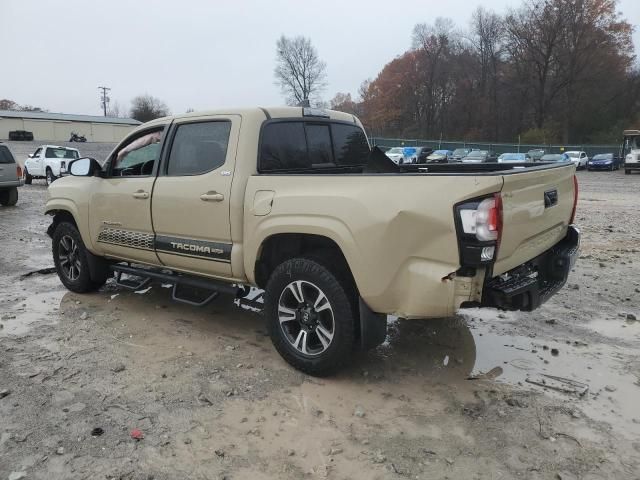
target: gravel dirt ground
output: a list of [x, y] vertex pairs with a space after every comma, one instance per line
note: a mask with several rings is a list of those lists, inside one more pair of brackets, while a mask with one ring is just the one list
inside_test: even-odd
[[[359, 479], [640, 479], [640, 278], [640, 176], [617, 173], [579, 173], [580, 199], [577, 220], [583, 231], [582, 254], [565, 288], [540, 309], [531, 313], [468, 310], [453, 318], [418, 321], [391, 320], [387, 342], [373, 351], [356, 356], [350, 368], [333, 378], [315, 379], [289, 368], [271, 346], [261, 315], [236, 307], [230, 296], [201, 309], [171, 302], [170, 290], [155, 282], [144, 294], [122, 289], [109, 282], [100, 292], [81, 296], [65, 290], [54, 273], [24, 274], [53, 266], [46, 229], [50, 220], [42, 214], [47, 189], [41, 180], [21, 189], [18, 206], [0, 210], [0, 479]], [[131, 438], [137, 428], [145, 438]]]

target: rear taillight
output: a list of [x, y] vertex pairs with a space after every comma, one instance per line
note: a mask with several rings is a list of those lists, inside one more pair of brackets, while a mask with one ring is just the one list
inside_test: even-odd
[[577, 177], [575, 174], [573, 178], [574, 188], [574, 199], [572, 211], [569, 224], [573, 224], [574, 223], [577, 206], [578, 200], [578, 190], [579, 192]]
[[456, 206], [458, 237], [462, 266], [477, 266], [494, 260], [501, 239], [503, 216], [501, 195], [497, 193], [491, 196], [465, 202]]
[[22, 168], [18, 165], [16, 170], [17, 178], [22, 178], [23, 175]]

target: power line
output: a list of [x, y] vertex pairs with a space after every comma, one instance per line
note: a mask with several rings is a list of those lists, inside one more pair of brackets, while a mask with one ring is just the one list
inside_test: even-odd
[[111, 90], [111, 88], [103, 86], [100, 86], [97, 88], [102, 90], [101, 97], [101, 105], [103, 109], [104, 115], [106, 118], [107, 114], [107, 106], [110, 100], [111, 99], [107, 96], [107, 92]]

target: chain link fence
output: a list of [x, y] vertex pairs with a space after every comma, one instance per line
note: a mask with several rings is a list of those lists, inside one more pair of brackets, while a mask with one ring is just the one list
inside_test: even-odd
[[515, 144], [503, 143], [469, 142], [461, 141], [439, 140], [407, 139], [378, 137], [370, 137], [371, 144], [377, 146], [384, 150], [393, 147], [428, 147], [436, 150], [440, 149], [453, 150], [460, 148], [466, 148], [495, 151], [499, 155], [503, 153], [525, 153], [530, 150], [539, 149], [545, 150], [546, 153], [560, 153], [568, 151], [585, 151], [590, 158], [594, 155], [602, 153], [612, 153], [616, 156], [621, 155], [621, 145], [592, 145], [588, 144], [570, 145]]

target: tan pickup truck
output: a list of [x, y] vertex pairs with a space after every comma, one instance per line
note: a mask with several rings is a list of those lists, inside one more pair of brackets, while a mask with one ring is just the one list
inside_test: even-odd
[[[265, 290], [264, 310], [273, 343], [284, 359], [300, 370], [317, 375], [329, 374], [344, 365], [355, 347], [370, 348], [385, 340], [387, 313], [407, 318], [451, 317], [460, 307], [481, 306], [526, 310], [535, 309], [564, 285], [577, 254], [580, 234], [572, 225], [578, 196], [573, 164], [458, 164], [414, 165], [403, 171], [376, 148], [371, 149], [358, 118], [345, 113], [293, 107], [221, 110], [162, 118], [140, 126], [117, 146], [103, 165], [88, 157], [71, 162], [70, 175], [51, 185], [45, 213], [52, 215], [53, 258], [61, 281], [73, 292], [97, 290], [115, 272], [117, 282], [136, 288], [153, 278], [174, 284], [173, 298], [193, 304], [203, 305], [222, 292], [243, 296], [251, 285]], [[130, 275], [141, 280], [132, 285]]]

